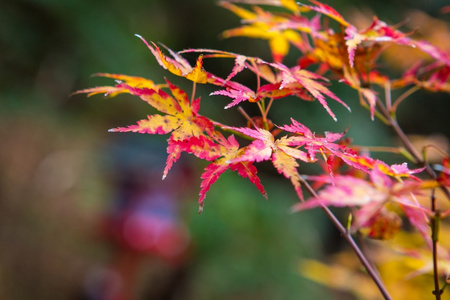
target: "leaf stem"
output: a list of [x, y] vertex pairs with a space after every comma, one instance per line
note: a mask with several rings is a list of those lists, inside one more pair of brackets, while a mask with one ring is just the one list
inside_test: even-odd
[[275, 98], [271, 97], [269, 102], [266, 108], [265, 112], [264, 116], [265, 114], [265, 118], [267, 118], [267, 117], [269, 110], [270, 109], [272, 104], [273, 104], [274, 99]]
[[193, 102], [195, 98], [196, 88], [196, 83], [194, 80], [193, 83], [191, 98], [191, 103]]
[[261, 113], [262, 118], [264, 127], [265, 130], [269, 130], [269, 128], [265, 112], [266, 111], [264, 107], [264, 102], [260, 102], [262, 101], [258, 102], [257, 103], [258, 107]]
[[[331, 211], [328, 207], [322, 205], [321, 207], [324, 212], [341, 234], [353, 250], [378, 288], [385, 300], [390, 300], [392, 299], [387, 290], [384, 284], [381, 279], [364, 254], [354, 240], [351, 235]], [[304, 180], [302, 176], [299, 176], [301, 182], [308, 191], [313, 197], [317, 197], [318, 195], [308, 182]]]
[[392, 112], [392, 103], [391, 88], [391, 84], [389, 80], [385, 83], [385, 98], [386, 106], [388, 111]]
[[257, 128], [257, 126], [254, 122], [252, 118], [250, 118], [250, 117], [241, 106], [238, 106], [238, 110], [244, 117], [248, 122], [250, 122], [255, 129]]
[[261, 83], [260, 73], [258, 68], [254, 60], [251, 60], [251, 64], [255, 71], [254, 71], [257, 77], [257, 84], [256, 91], [258, 91], [260, 89]]

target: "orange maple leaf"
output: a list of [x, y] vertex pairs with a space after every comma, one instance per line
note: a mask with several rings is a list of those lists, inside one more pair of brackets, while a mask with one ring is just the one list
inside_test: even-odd
[[180, 156], [181, 152], [185, 151], [205, 160], [213, 162], [206, 167], [204, 172], [201, 176], [202, 181], [200, 187], [201, 187], [199, 201], [199, 212], [202, 211], [207, 192], [210, 188], [212, 184], [216, 182], [222, 173], [229, 169], [233, 171], [237, 171], [240, 176], [248, 179], [256, 186], [263, 196], [267, 198], [267, 194], [263, 187], [257, 174], [257, 170], [252, 161], [241, 161], [233, 162], [234, 159], [243, 153], [243, 151], [240, 147], [233, 134], [226, 139], [220, 132], [208, 130], [208, 136], [204, 135], [179, 141], [169, 140], [169, 145], [167, 150], [170, 154], [167, 161], [165, 173]]
[[[289, 44], [291, 43], [300, 48], [304, 48], [302, 36], [298, 32], [289, 29], [285, 30], [276, 28], [276, 25], [289, 21], [285, 17], [278, 16], [266, 11], [259, 7], [254, 8], [255, 12], [250, 11], [227, 2], [222, 2], [221, 5], [225, 8], [231, 11], [243, 19], [248, 24], [234, 29], [226, 30], [223, 34], [224, 38], [239, 36], [244, 36], [268, 40], [274, 62], [281, 62], [289, 51]], [[291, 7], [293, 10], [298, 8]]]
[[120, 127], [109, 130], [112, 132], [135, 132], [153, 134], [166, 134], [172, 132], [171, 138], [175, 140], [182, 140], [194, 136], [200, 136], [208, 128], [214, 127], [212, 122], [205, 117], [198, 115], [200, 103], [200, 98], [194, 99], [190, 105], [189, 98], [185, 92], [166, 80], [173, 97], [162, 90], [158, 90], [147, 88], [139, 88], [123, 85], [128, 89], [131, 94], [138, 96], [143, 100], [166, 115], [149, 115], [146, 119], [138, 121], [137, 125], [133, 125], [126, 127]]
[[[165, 85], [156, 84], [151, 80], [142, 77], [130, 76], [119, 74], [102, 73], [98, 73], [93, 75], [94, 76], [106, 77], [115, 79], [118, 84], [115, 86], [101, 86], [80, 90], [75, 92], [74, 94], [79, 94], [84, 93], [88, 94], [88, 97], [98, 94], [103, 94], [106, 96], [113, 97], [121, 93], [130, 93], [129, 89], [126, 86], [134, 87], [139, 88], [148, 88], [158, 90]], [[125, 87], [122, 83], [126, 84]]]
[[138, 37], [145, 43], [155, 57], [158, 63], [165, 69], [178, 76], [184, 77], [196, 83], [207, 83], [207, 73], [203, 68], [203, 64], [202, 55], [199, 56], [194, 67], [191, 66], [187, 60], [177, 53], [166, 47], [167, 51], [171, 54], [173, 58], [166, 56], [157, 45], [152, 42], [151, 46], [144, 38], [139, 35], [135, 35]]
[[289, 146], [294, 137], [290, 137], [284, 136], [276, 140], [274, 138], [271, 132], [259, 128], [255, 129], [230, 127], [225, 127], [223, 128], [234, 130], [255, 139], [250, 145], [245, 148], [245, 152], [230, 161], [233, 162], [258, 162], [270, 160], [278, 172], [290, 180], [299, 198], [303, 199], [300, 183], [300, 179], [297, 170], [299, 166], [296, 160], [298, 159], [307, 162], [315, 161], [304, 151]]

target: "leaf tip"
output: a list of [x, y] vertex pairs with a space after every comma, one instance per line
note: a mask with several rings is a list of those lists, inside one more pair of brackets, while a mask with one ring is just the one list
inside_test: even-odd
[[107, 131], [109, 132], [116, 132], [116, 129], [114, 128], [112, 128]]
[[203, 202], [199, 204], [198, 214], [200, 215], [201, 214], [203, 210], [203, 205], [204, 207], [203, 203]]
[[299, 204], [292, 206], [289, 210], [290, 213], [292, 214], [297, 213], [299, 212], [298, 205]]

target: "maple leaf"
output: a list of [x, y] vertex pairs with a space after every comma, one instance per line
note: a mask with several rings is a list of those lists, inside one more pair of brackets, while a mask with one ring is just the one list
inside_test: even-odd
[[231, 81], [233, 77], [244, 69], [248, 67], [247, 62], [248, 61], [255, 65], [265, 63], [264, 61], [258, 58], [250, 57], [229, 52], [210, 49], [190, 49], [182, 51], [182, 53], [198, 52], [209, 53], [204, 55], [205, 58], [235, 58], [235, 65], [226, 79], [224, 79], [208, 73], [208, 83], [209, 83], [227, 88], [224, 90], [219, 90], [211, 93], [210, 95], [220, 95], [229, 97], [234, 99], [232, 102], [225, 106], [225, 109], [232, 107], [244, 101], [256, 102], [260, 100], [260, 96], [256, 95], [254, 91], [247, 87], [237, 82]]
[[348, 54], [343, 55], [342, 46], [340, 46], [344, 43], [343, 36], [339, 34], [328, 34], [321, 38], [315, 39], [313, 40], [314, 46], [313, 51], [300, 58], [298, 64], [300, 67], [305, 68], [312, 64], [319, 63], [325, 67], [321, 68], [336, 70], [341, 70], [346, 63]]
[[260, 100], [261, 98], [255, 94], [255, 92], [249, 88], [237, 82], [232, 81], [228, 80], [224, 80], [221, 78], [214, 76], [214, 84], [217, 85], [225, 86], [226, 90], [218, 90], [214, 92], [210, 93], [210, 95], [220, 95], [229, 97], [234, 99], [232, 102], [225, 106], [225, 110], [226, 109], [230, 108], [244, 101], [256, 102]]
[[443, 186], [449, 186], [450, 188], [450, 157], [444, 157], [441, 165], [436, 165], [435, 168], [440, 170], [441, 172], [438, 178], [438, 182]]
[[[240, 0], [237, 2], [242, 3], [248, 4], [267, 5], [283, 7], [293, 12], [294, 13], [298, 13], [301, 11], [305, 11], [302, 7], [298, 5], [298, 3], [294, 0]], [[226, 2], [228, 1], [224, 1], [222, 2]]]
[[[430, 249], [433, 246], [427, 241], [423, 242], [423, 236], [418, 232], [408, 231], [400, 232], [396, 239], [388, 241], [386, 244], [398, 254], [402, 256], [407, 260], [412, 259], [416, 260], [416, 264], [409, 261], [410, 270], [414, 272], [408, 274], [405, 278], [410, 279], [418, 275], [432, 272], [432, 255]], [[448, 265], [450, 254], [447, 243], [450, 233], [449, 228], [445, 222], [442, 222], [439, 231], [439, 243], [437, 245], [437, 257], [439, 261], [445, 255], [447, 262], [440, 266]], [[444, 267], [448, 270], [439, 269], [443, 273], [442, 275], [450, 274], [448, 267]]]
[[[281, 76], [273, 72], [268, 62], [256, 57], [251, 57], [230, 52], [208, 49], [187, 49], [180, 53], [197, 52], [201, 52], [206, 53], [203, 58], [235, 58], [235, 64], [230, 74], [224, 79], [208, 73], [208, 83], [226, 88], [223, 90], [218, 90], [209, 95], [222, 95], [235, 99], [224, 108], [228, 109], [244, 101], [255, 102], [267, 97], [276, 99], [291, 95], [295, 95], [305, 100], [312, 100], [303, 87], [297, 87], [293, 86], [289, 88], [285, 88], [281, 86]], [[247, 68], [257, 76], [266, 80], [271, 83], [260, 86], [256, 92], [249, 88], [237, 82], [231, 81], [231, 78], [246, 68]]]
[[233, 171], [237, 171], [240, 176], [244, 178], [248, 178], [258, 189], [265, 198], [267, 198], [267, 194], [264, 189], [257, 174], [257, 169], [252, 163], [247, 161], [244, 162], [228, 163], [230, 158], [224, 157], [209, 165], [205, 168], [205, 172], [201, 176], [202, 181], [199, 202], [200, 205], [199, 212], [201, 212], [203, 208], [203, 203], [206, 196], [206, 193], [214, 182], [216, 182], [220, 175], [230, 168]]
[[200, 98], [194, 99], [190, 105], [189, 98], [185, 92], [166, 80], [173, 97], [162, 90], [158, 90], [146, 88], [135, 88], [124, 84], [131, 94], [138, 96], [143, 100], [166, 115], [161, 115], [157, 114], [148, 116], [147, 119], [138, 121], [137, 125], [133, 125], [126, 127], [120, 127], [109, 130], [112, 132], [135, 132], [153, 134], [166, 134], [172, 132], [171, 138], [174, 140], [180, 140], [188, 138], [192, 136], [199, 136], [208, 128], [214, 127], [210, 120], [198, 114], [200, 103]]
[[361, 223], [359, 230], [362, 234], [372, 239], [376, 239], [385, 240], [390, 239], [394, 237], [398, 234], [401, 229], [402, 224], [402, 220], [399, 215], [387, 209], [385, 205], [381, 207], [375, 207], [375, 211], [372, 217], [368, 219], [365, 223]]
[[207, 53], [202, 58], [234, 58], [235, 64], [231, 72], [225, 80], [220, 81], [207, 81], [210, 83], [217, 85], [225, 86], [235, 75], [242, 71], [246, 68], [249, 67], [248, 62], [252, 64], [259, 64], [263, 63], [263, 60], [257, 57], [252, 57], [225, 51], [210, 49], [199, 48], [201, 49], [189, 49], [178, 52], [181, 53], [189, 53], [196, 52]]
[[[236, 105], [243, 101], [256, 102], [264, 98], [270, 98], [277, 99], [291, 95], [295, 95], [300, 98], [309, 101], [314, 99], [305, 91], [304, 86], [298, 86], [282, 87], [282, 77], [278, 74], [272, 71], [269, 63], [257, 57], [251, 57], [230, 52], [210, 49], [187, 49], [179, 53], [201, 52], [206, 53], [203, 58], [235, 58], [235, 64], [231, 72], [225, 80], [212, 74], [208, 73], [208, 83], [227, 88], [224, 90], [219, 90], [209, 95], [222, 95], [235, 99], [225, 107], [226, 109]], [[247, 68], [257, 76], [268, 81], [270, 83], [260, 86], [256, 92], [249, 88], [237, 82], [231, 81], [231, 79], [245, 68]]]
[[290, 147], [291, 137], [284, 136], [276, 140], [274, 138], [271, 132], [260, 128], [255, 129], [230, 127], [224, 127], [224, 129], [229, 129], [234, 130], [255, 139], [252, 143], [247, 146], [244, 153], [231, 160], [232, 163], [245, 161], [254, 162], [258, 162], [270, 160], [278, 172], [290, 180], [299, 198], [303, 199], [302, 193], [299, 180], [300, 180], [297, 170], [298, 164], [295, 159], [298, 159], [307, 162], [313, 162], [306, 152], [292, 147]]
[[402, 78], [399, 79], [392, 82], [392, 88], [401, 88], [413, 84], [429, 91], [436, 92], [450, 92], [450, 66], [444, 64], [438, 61], [439, 62], [434, 62], [428, 65], [423, 66], [421, 62], [414, 65], [403, 74]]
[[[289, 146], [303, 147], [307, 150], [310, 159], [315, 161], [317, 152], [323, 155], [326, 160], [330, 176], [333, 176], [333, 170], [337, 168], [334, 165], [336, 157], [340, 158], [345, 164], [359, 170], [369, 173], [375, 168], [386, 175], [398, 178], [405, 177], [411, 178], [417, 181], [421, 181], [412, 174], [421, 173], [425, 168], [409, 169], [407, 163], [388, 165], [382, 161], [366, 156], [360, 155], [351, 148], [341, 144], [335, 143], [343, 137], [345, 133], [325, 132], [325, 137], [318, 137], [308, 128], [302, 124], [291, 118], [292, 125], [285, 125], [278, 128], [296, 134], [289, 139]], [[330, 155], [327, 157], [324, 155]]]
[[325, 99], [325, 95], [333, 99], [338, 102], [351, 111], [349, 107], [332, 92], [326, 87], [321, 83], [317, 80], [328, 81], [327, 79], [317, 74], [301, 68], [297, 66], [298, 67], [289, 68], [282, 64], [278, 63], [271, 63], [270, 65], [277, 69], [281, 71], [281, 84], [280, 88], [286, 87], [295, 89], [301, 87], [305, 88], [313, 97], [319, 101], [333, 119], [337, 121], [336, 117], [329, 107]]
[[[420, 236], [415, 232], [402, 231], [393, 239], [384, 241], [382, 247], [371, 247], [371, 258], [374, 264], [382, 275], [384, 284], [391, 293], [392, 299], [401, 300], [419, 300], [429, 298], [430, 293], [426, 281], [433, 276], [414, 277], [423, 274], [433, 274], [433, 259], [430, 249], [425, 246]], [[340, 290], [353, 295], [355, 299], [379, 299], [379, 293], [376, 287], [354, 258], [354, 253], [347, 250], [335, 254], [324, 263], [312, 260], [301, 260], [300, 270], [303, 276], [327, 287]], [[438, 256], [439, 274], [443, 279], [450, 274], [450, 254], [448, 250], [438, 246]], [[449, 228], [442, 226], [440, 230], [441, 241], [449, 240]], [[399, 282], [403, 283], [402, 288], [398, 288]]]
[[[317, 15], [310, 19], [306, 17], [298, 15], [291, 16], [287, 19], [275, 24], [271, 25], [271, 30], [279, 31], [284, 30], [290, 29], [301, 32], [309, 34], [314, 38], [322, 38], [322, 39], [326, 37], [326, 33], [322, 31], [321, 32], [320, 15]], [[303, 47], [298, 47], [303, 53], [308, 52], [312, 50], [309, 44], [305, 43], [301, 45]], [[299, 45], [294, 44], [295, 47]]]
[[450, 67], [450, 56], [442, 50], [426, 41], [416, 40], [411, 38], [406, 34], [388, 25], [374, 16], [374, 21], [367, 29], [359, 31], [354, 27], [352, 26], [347, 27], [345, 31], [346, 35], [345, 39], [348, 47], [350, 66], [353, 67], [354, 55], [357, 46], [365, 41], [384, 42], [391, 42], [400, 45], [404, 45], [419, 49], [423, 52], [426, 53], [437, 60], [444, 63]]
[[429, 221], [427, 214], [432, 214], [429, 210], [421, 206], [414, 197], [413, 193], [418, 192], [420, 187], [420, 181], [412, 180], [401, 182], [394, 181], [383, 172], [384, 165], [376, 164], [373, 168], [370, 173], [371, 182], [350, 176], [336, 176], [332, 179], [328, 177], [311, 177], [311, 179], [332, 183], [325, 188], [319, 191], [318, 196], [302, 203], [298, 203], [293, 207], [293, 211], [299, 211], [321, 206], [354, 207], [358, 207], [355, 216], [356, 220], [352, 226], [355, 230], [360, 228], [367, 227], [380, 222], [380, 213], [387, 204], [395, 204], [402, 210], [413, 225], [422, 233], [424, 237], [428, 238]]
[[364, 41], [387, 42], [396, 42], [394, 43], [409, 45], [411, 40], [403, 33], [387, 25], [385, 22], [381, 21], [376, 17], [374, 17], [374, 21], [366, 30], [358, 31], [355, 27], [351, 26], [345, 29], [346, 34], [345, 38], [348, 49], [349, 58], [350, 66], [353, 67], [354, 57], [356, 47]]
[[302, 10], [301, 8], [295, 0], [279, 0], [280, 4], [284, 7], [290, 10], [294, 13], [296, 14], [300, 12]]
[[113, 97], [121, 93], [130, 93], [127, 87], [123, 85], [123, 83], [131, 87], [144, 88], [144, 87], [157, 90], [164, 86], [162, 85], [157, 85], [152, 81], [148, 79], [142, 77], [130, 76], [119, 74], [101, 73], [97, 73], [92, 76], [98, 76], [103, 77], [112, 78], [116, 80], [117, 84], [116, 86], [101, 86], [80, 90], [75, 92], [74, 94], [86, 93], [89, 97], [98, 94], [103, 94], [104, 96]]
[[283, 98], [290, 95], [295, 95], [300, 98], [306, 100], [313, 100], [310, 95], [306, 93], [304, 89], [282, 88], [281, 87], [281, 83], [276, 83], [274, 84], [267, 84], [263, 85], [257, 90], [256, 95], [256, 99], [267, 98], [271, 98], [276, 99]]
[[408, 43], [414, 47], [416, 47], [425, 53], [426, 53], [438, 61], [443, 63], [448, 66], [450, 66], [450, 55], [446, 52], [434, 45], [426, 41], [420, 40], [410, 40]]
[[327, 16], [335, 20], [345, 27], [350, 26], [351, 26], [342, 16], [342, 15], [333, 8], [331, 6], [327, 5], [315, 0], [311, 0], [309, 1], [316, 5], [317, 6], [303, 5], [303, 6]]
[[347, 67], [343, 67], [343, 73], [344, 77], [345, 78], [340, 81], [344, 82], [350, 86], [355, 89], [361, 94], [362, 98], [366, 100], [366, 101], [369, 106], [371, 118], [373, 121], [375, 115], [377, 95], [376, 92], [371, 89], [362, 86], [357, 74], [351, 68], [350, 71]]
[[267, 194], [262, 185], [258, 176], [256, 167], [249, 161], [241, 161], [231, 162], [242, 153], [238, 143], [232, 134], [226, 139], [220, 132], [208, 130], [209, 137], [203, 135], [196, 137], [192, 137], [188, 139], [175, 141], [170, 141], [167, 151], [172, 154], [168, 159], [166, 168], [179, 158], [180, 153], [183, 151], [193, 154], [202, 159], [213, 162], [206, 167], [204, 172], [201, 176], [202, 181], [200, 187], [199, 212], [202, 211], [205, 197], [212, 184], [216, 182], [222, 173], [229, 169], [233, 171], [237, 171], [240, 176], [244, 178], [248, 178], [257, 188], [263, 196], [267, 198]]
[[[421, 181], [412, 174], [421, 173], [425, 168], [412, 169], [412, 170], [408, 168], [407, 163], [399, 164], [395, 164], [390, 166], [382, 161], [366, 156], [359, 155], [351, 151], [343, 151], [339, 152], [337, 151], [333, 153], [344, 161], [348, 165], [368, 173], [376, 167], [383, 173], [386, 175], [398, 178], [404, 177], [408, 177], [413, 179], [417, 181]], [[345, 148], [341, 148], [345, 150]]]
[[[283, 137], [276, 141], [267, 132], [263, 131], [257, 135], [249, 129], [241, 129], [240, 132], [257, 139], [249, 146], [245, 152], [247, 156], [243, 155], [240, 159], [247, 159], [248, 156], [257, 161], [267, 160], [271, 158], [275, 165], [274, 157], [270, 155], [270, 148], [275, 149], [279, 146], [284, 153], [305, 162], [315, 162], [317, 159], [315, 154], [320, 153], [327, 162], [330, 176], [332, 176], [334, 156], [338, 157], [351, 166], [363, 169], [368, 173], [369, 167], [365, 159], [359, 157], [353, 150], [342, 145], [335, 143], [343, 137], [345, 133], [340, 133], [326, 132], [324, 137], [317, 136], [306, 126], [291, 118], [292, 125], [277, 126], [279, 129], [295, 134], [289, 137]], [[387, 166], [382, 169], [391, 175], [395, 172], [397, 176], [407, 176], [411, 177], [412, 173], [420, 171], [424, 169], [414, 170], [409, 170], [406, 166], [398, 167], [391, 167]], [[370, 160], [370, 168], [378, 161]], [[297, 148], [302, 147], [308, 152], [305, 153]], [[357, 161], [358, 158], [365, 162], [365, 165]], [[292, 166], [292, 161], [285, 165]], [[280, 171], [281, 165], [275, 168]], [[293, 169], [291, 168], [289, 173], [292, 174]], [[290, 174], [283, 174], [288, 178]], [[347, 157], [353, 158], [353, 161]], [[329, 154], [328, 158], [324, 157]], [[288, 161], [288, 158], [283, 159]], [[290, 152], [294, 149], [293, 153]]]
[[308, 128], [306, 126], [291, 118], [292, 125], [285, 125], [278, 128], [293, 133], [298, 134], [289, 138], [289, 146], [302, 146], [308, 151], [309, 157], [312, 161], [316, 160], [315, 156], [317, 152], [321, 152], [325, 151], [335, 153], [341, 146], [334, 143], [343, 137], [345, 133], [339, 133], [325, 132], [325, 137], [316, 137], [314, 133]]
[[[250, 11], [227, 2], [221, 2], [220, 4], [225, 8], [231, 11], [243, 19], [248, 24], [238, 28], [227, 30], [222, 34], [226, 38], [237, 36], [245, 36], [255, 38], [268, 39], [274, 62], [278, 62], [282, 61], [289, 51], [289, 44], [291, 43], [295, 45], [300, 49], [304, 47], [302, 38], [300, 34], [292, 30], [277, 30], [274, 25], [280, 23], [285, 22], [289, 19], [274, 15], [271, 13], [263, 10], [259, 7], [254, 8], [255, 12]], [[291, 4], [286, 3], [289, 7], [294, 8]]]
[[[313, 37], [314, 49], [305, 56], [300, 59], [298, 65], [305, 68], [312, 64], [320, 63], [319, 68], [315, 73], [322, 74], [329, 70], [338, 75], [353, 83], [352, 87], [357, 88], [361, 88], [360, 80], [366, 85], [375, 83], [383, 87], [389, 78], [380, 74], [376, 71], [377, 66], [376, 61], [380, 55], [387, 47], [376, 42], [356, 48], [352, 56], [352, 67], [350, 64], [350, 60], [344, 34], [328, 32], [328, 33], [316, 38]], [[351, 74], [356, 80], [346, 78], [345, 72]]]
[[[242, 101], [249, 100], [253, 102], [260, 100], [260, 97], [256, 95], [251, 89], [237, 82], [231, 81], [232, 78], [240, 72], [247, 68], [261, 78], [275, 84], [279, 78], [268, 66], [269, 63], [257, 57], [247, 56], [230, 52], [210, 49], [190, 49], [179, 52], [182, 53], [198, 52], [205, 53], [203, 58], [232, 58], [236, 61], [231, 73], [224, 79], [207, 72], [207, 79], [208, 83], [227, 88], [226, 89], [212, 94], [213, 95], [223, 95], [235, 98], [236, 103], [230, 105], [225, 108], [228, 108]], [[237, 95], [242, 92], [245, 95]]]
[[229, 97], [234, 99], [233, 101], [226, 106], [225, 105], [225, 109], [227, 109], [238, 104], [243, 101], [249, 100], [250, 102], [254, 102], [258, 101], [258, 99], [253, 91], [248, 88], [243, 86], [240, 90], [226, 89], [228, 90], [219, 90], [212, 93], [209, 95], [220, 95]]
[[172, 56], [174, 58], [166, 57], [161, 50], [157, 45], [152, 42], [151, 45], [142, 37], [139, 35], [135, 35], [140, 38], [150, 50], [155, 57], [158, 63], [165, 69], [178, 76], [183, 77], [196, 83], [202, 83], [202, 84], [207, 82], [207, 74], [203, 67], [203, 59], [201, 55], [198, 58], [194, 67], [191, 66], [188, 61], [181, 56], [170, 49], [166, 47], [166, 48]]

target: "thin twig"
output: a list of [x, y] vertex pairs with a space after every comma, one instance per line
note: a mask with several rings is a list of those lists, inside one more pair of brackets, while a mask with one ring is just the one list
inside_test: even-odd
[[[393, 110], [389, 112], [377, 98], [377, 105], [381, 112], [388, 121], [404, 145], [406, 149], [415, 159], [418, 165], [424, 166], [426, 171], [432, 179], [437, 180], [437, 175], [425, 159], [415, 148], [398, 123], [395, 117], [395, 111], [399, 103], [412, 93], [417, 90], [413, 87], [399, 97], [393, 106]], [[431, 220], [432, 253], [433, 266], [434, 288], [433, 294], [434, 294], [436, 300], [441, 300], [441, 291], [439, 287], [438, 259], [437, 246], [439, 229], [440, 219], [439, 213], [436, 209], [436, 201], [433, 188], [431, 198], [431, 210], [433, 211], [434, 215]], [[446, 187], [441, 185], [440, 188], [444, 193], [449, 200], [450, 196], [449, 190]]]
[[[428, 163], [424, 161], [420, 154], [415, 148], [398, 123], [396, 119], [392, 116], [390, 114], [386, 109], [382, 103], [377, 99], [378, 108], [389, 122], [389, 126], [391, 126], [398, 136], [402, 142], [406, 149], [413, 157], [416, 160], [417, 164], [425, 167], [425, 170], [431, 178], [435, 180], [437, 179], [437, 175]], [[441, 185], [440, 188], [444, 193], [450, 201], [450, 193], [447, 187]]]
[[431, 210], [435, 213], [431, 220], [432, 255], [433, 257], [433, 274], [434, 284], [435, 288], [433, 293], [435, 296], [436, 300], [441, 300], [441, 292], [439, 282], [438, 258], [437, 247], [439, 232], [440, 216], [438, 211], [436, 211], [436, 206], [435, 189], [433, 188], [431, 192]]
[[[385, 300], [389, 300], [392, 299], [387, 290], [384, 284], [379, 276], [354, 240], [351, 235], [331, 211], [328, 207], [322, 205], [321, 207], [324, 212], [341, 234], [353, 250], [359, 259], [369, 275], [377, 286], [383, 296]], [[313, 197], [317, 197], [318, 195], [308, 182], [301, 177], [303, 176], [299, 176], [301, 182], [308, 191]]]
[[381, 277], [376, 267], [375, 261], [373, 259], [370, 255], [368, 246], [365, 239], [363, 235], [358, 231], [358, 236], [359, 242], [361, 246], [360, 247], [362, 251], [372, 266], [379, 277], [381, 278]]

